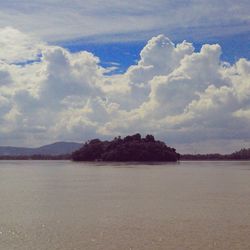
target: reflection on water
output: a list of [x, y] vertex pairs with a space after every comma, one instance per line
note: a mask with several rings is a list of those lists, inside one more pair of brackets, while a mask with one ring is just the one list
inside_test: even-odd
[[131, 164], [74, 163], [67, 161], [0, 161], [0, 249], [7, 250], [43, 250], [48, 249], [75, 250], [113, 250], [122, 249], [152, 250], [165, 249], [183, 250], [187, 249], [198, 250], [217, 249], [234, 250], [250, 250], [250, 162], [186, 162], [155, 165]]

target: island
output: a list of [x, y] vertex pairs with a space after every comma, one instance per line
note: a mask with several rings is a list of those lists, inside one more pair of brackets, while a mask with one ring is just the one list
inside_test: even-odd
[[148, 135], [143, 139], [139, 133], [127, 136], [123, 138], [119, 137], [115, 137], [112, 141], [102, 141], [99, 139], [94, 139], [87, 142], [78, 150], [72, 153], [72, 161], [102, 161], [125, 162], [165, 162], [169, 161], [174, 162], [178, 161], [180, 158], [180, 154], [177, 153], [175, 149], [168, 146], [162, 141], [155, 140], [154, 135]]

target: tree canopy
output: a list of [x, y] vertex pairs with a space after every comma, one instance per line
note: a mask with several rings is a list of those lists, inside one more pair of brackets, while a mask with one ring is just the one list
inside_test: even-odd
[[76, 151], [72, 155], [72, 159], [75, 161], [122, 161], [126, 162], [131, 161], [143, 161], [147, 162], [160, 161], [179, 161], [180, 156], [175, 149], [167, 146], [164, 142], [156, 140], [153, 135], [148, 135], [143, 139], [139, 133], [133, 135], [129, 135], [123, 138], [119, 137], [114, 138], [112, 141], [102, 141], [98, 139], [94, 139], [87, 142], [83, 145], [83, 147]]

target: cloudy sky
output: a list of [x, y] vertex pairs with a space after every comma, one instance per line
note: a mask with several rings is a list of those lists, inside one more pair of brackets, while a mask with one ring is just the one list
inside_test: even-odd
[[0, 145], [23, 146], [36, 146], [58, 141], [84, 141], [95, 137], [111, 139], [115, 136], [139, 132], [143, 135], [150, 133], [174, 147], [180, 152], [219, 152], [224, 153], [250, 146], [250, 2], [245, 0], [234, 1], [230, 0], [217, 1], [213, 0], [158, 0], [154, 1], [142, 0], [125, 1], [105, 0], [69, 0], [12, 0], [6, 1], [0, 0]]

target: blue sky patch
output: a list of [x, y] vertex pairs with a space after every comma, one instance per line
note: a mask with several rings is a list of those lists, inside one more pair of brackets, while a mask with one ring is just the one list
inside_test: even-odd
[[[140, 52], [143, 48], [146, 45], [147, 41], [140, 41], [138, 42], [127, 42], [105, 43], [80, 43], [74, 44], [74, 42], [60, 45], [66, 48], [71, 52], [87, 51], [92, 53], [100, 58], [101, 62], [100, 64], [104, 67], [109, 67], [116, 66], [117, 68], [109, 74], [115, 74], [124, 73], [128, 67], [134, 64], [139, 60], [140, 56]], [[199, 51], [204, 43], [213, 44], [218, 43], [222, 48], [222, 54], [221, 59], [232, 64], [236, 62], [240, 58], [245, 58], [250, 59], [250, 32], [245, 34], [240, 34], [232, 37], [230, 36], [227, 37], [213, 38], [206, 41], [198, 42], [193, 42], [194, 48], [195, 46], [195, 51]], [[183, 40], [177, 40], [179, 41], [174, 41], [174, 43], [179, 43]]]

